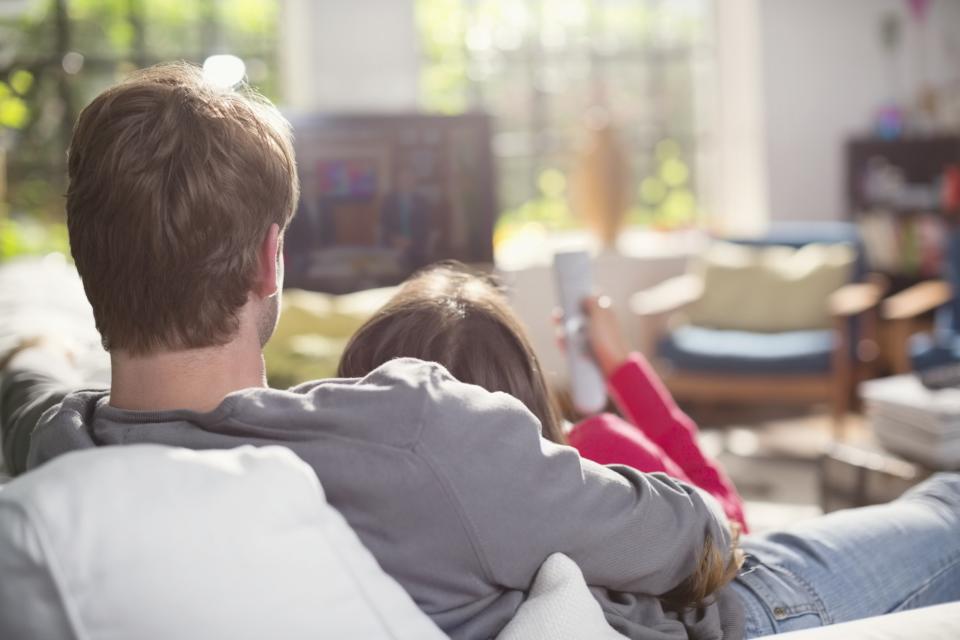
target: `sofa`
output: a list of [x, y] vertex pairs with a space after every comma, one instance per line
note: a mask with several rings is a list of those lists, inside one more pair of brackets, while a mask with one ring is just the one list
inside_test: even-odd
[[[444, 637], [396, 582], [386, 575], [337, 511], [328, 504], [313, 471], [286, 448], [270, 447], [200, 452], [139, 444], [70, 453], [5, 484], [0, 459], [0, 639], [89, 640], [195, 638], [328, 638], [391, 639]], [[0, 351], [35, 331], [61, 336], [76, 347], [78, 379], [109, 383], [109, 368], [76, 272], [60, 257], [6, 264], [0, 270]], [[559, 553], [546, 559], [516, 617], [500, 632], [499, 640], [547, 640], [610, 639], [622, 637], [608, 626], [577, 565]], [[863, 637], [894, 640], [909, 638], [960, 638], [960, 603], [791, 635], [804, 640]], [[378, 290], [366, 295], [329, 300], [313, 296], [289, 296], [287, 330], [292, 353], [299, 349], [296, 338], [314, 330], [318, 316], [329, 319], [328, 334], [340, 336], [364, 318], [390, 291]]]
[[[0, 355], [24, 337], [42, 334], [60, 336], [78, 355], [78, 376], [85, 382], [109, 383], [109, 357], [101, 347], [92, 312], [75, 269], [62, 255], [52, 254], [43, 258], [24, 258], [0, 265]], [[333, 377], [341, 354], [350, 336], [396, 292], [395, 286], [336, 295], [291, 289], [284, 291], [280, 318], [274, 334], [264, 349], [269, 381], [276, 387], [285, 388], [306, 380]]]
[[[0, 639], [13, 640], [40, 638], [46, 640], [135, 638], [139, 640], [229, 638], [235, 640], [273, 638], [431, 639], [445, 637], [392, 578], [385, 574], [339, 513], [325, 501], [323, 490], [309, 466], [284, 447], [243, 447], [227, 451], [194, 451], [146, 444], [72, 452], [0, 487]], [[622, 639], [606, 622], [575, 563], [559, 553], [545, 561], [516, 617], [501, 631], [498, 640]], [[801, 640], [866, 637], [887, 640], [923, 637], [935, 640], [960, 637], [959, 603], [785, 636]]]
[[[149, 445], [133, 445], [72, 452], [0, 487], [0, 638], [7, 640], [207, 639], [320, 638], [423, 640], [446, 637], [393, 579], [384, 573], [340, 514], [325, 501], [323, 490], [309, 466], [284, 447], [242, 447], [227, 451], [198, 451]], [[543, 565], [524, 611], [501, 632], [499, 640], [535, 638], [621, 638], [606, 622], [575, 563], [557, 553]]]

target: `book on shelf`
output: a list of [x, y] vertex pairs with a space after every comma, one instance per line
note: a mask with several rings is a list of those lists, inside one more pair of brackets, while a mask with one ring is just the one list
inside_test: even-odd
[[882, 209], [874, 209], [861, 215], [859, 222], [866, 255], [870, 268], [884, 273], [915, 278], [927, 278], [938, 277], [941, 273], [944, 254], [943, 240], [944, 234], [944, 220], [938, 213], [918, 213], [914, 215], [906, 215]]

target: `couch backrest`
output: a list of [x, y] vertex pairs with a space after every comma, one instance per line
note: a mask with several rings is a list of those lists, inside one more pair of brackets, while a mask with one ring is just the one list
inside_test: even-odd
[[539, 570], [531, 587], [527, 598], [517, 611], [514, 617], [498, 635], [496, 640], [626, 640], [626, 636], [619, 633], [609, 625], [598, 602], [590, 592], [581, 570], [571, 558], [559, 553], [555, 553], [548, 557]]
[[287, 449], [272, 447], [200, 452], [141, 445], [103, 448], [68, 454], [8, 483], [0, 491], [0, 638], [84, 639], [257, 638], [445, 638], [395, 581], [386, 575], [337, 511], [330, 507], [312, 470]]

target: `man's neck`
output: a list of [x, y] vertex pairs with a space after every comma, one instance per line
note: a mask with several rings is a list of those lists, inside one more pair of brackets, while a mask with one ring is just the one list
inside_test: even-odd
[[189, 350], [159, 352], [143, 356], [132, 356], [123, 352], [112, 353], [112, 381], [110, 405], [121, 409], [147, 411], [183, 409], [205, 412], [215, 409], [229, 393], [242, 389], [267, 386], [263, 359], [259, 344], [256, 340], [238, 338], [224, 346]]

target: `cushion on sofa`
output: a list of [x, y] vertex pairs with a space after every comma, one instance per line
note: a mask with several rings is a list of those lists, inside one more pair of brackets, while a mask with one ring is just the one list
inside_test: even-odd
[[851, 280], [857, 253], [849, 244], [811, 244], [798, 248], [783, 246], [756, 247], [716, 241], [691, 264], [691, 271], [704, 280], [703, 296], [686, 310], [690, 323], [702, 327], [767, 333], [830, 328], [831, 322], [828, 307], [828, 296]]
[[285, 291], [282, 299], [283, 311], [278, 329], [282, 329], [286, 335], [318, 334], [333, 337], [347, 338], [396, 292], [396, 287], [375, 288], [349, 294], [337, 295], [294, 289]]
[[798, 375], [824, 373], [830, 370], [832, 353], [836, 336], [832, 330], [795, 331], [770, 334], [712, 329], [688, 325], [679, 327], [666, 335], [657, 346], [657, 354], [677, 370], [711, 373], [719, 372], [737, 375]]
[[445, 637], [393, 579], [386, 575], [337, 511], [328, 505], [313, 471], [286, 448], [272, 447], [200, 452], [145, 445], [103, 448], [68, 454], [8, 483], [0, 492], [0, 638], [86, 639], [131, 638], [146, 640], [178, 638], [287, 639], [327, 637], [428, 639]]
[[294, 289], [283, 292], [282, 310], [276, 330], [264, 350], [269, 380], [272, 386], [280, 388], [292, 386], [306, 380], [328, 378], [334, 375], [342, 352], [352, 334], [396, 292], [396, 286], [360, 291], [342, 296]]
[[497, 640], [578, 640], [586, 638], [598, 640], [613, 640], [626, 638], [608, 625], [598, 601], [591, 595], [581, 571], [575, 562], [563, 554], [555, 553], [548, 557], [539, 570], [528, 596], [513, 618], [497, 637]]

